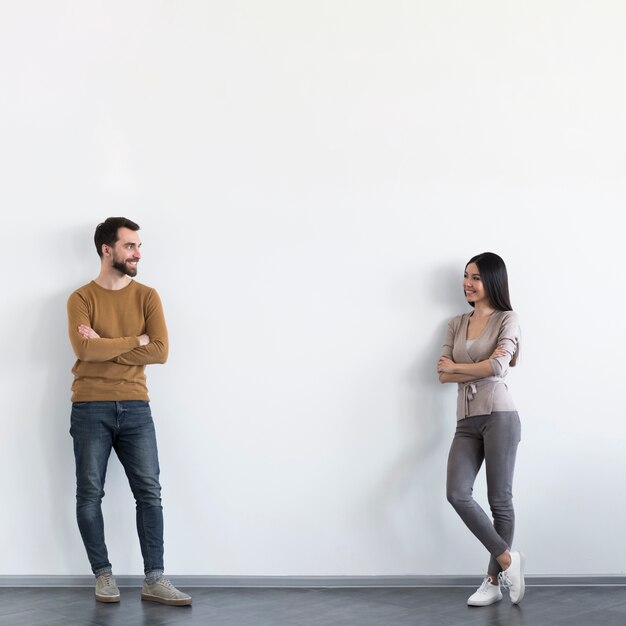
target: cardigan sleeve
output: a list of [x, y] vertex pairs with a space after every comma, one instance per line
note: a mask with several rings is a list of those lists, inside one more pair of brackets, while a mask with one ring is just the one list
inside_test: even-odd
[[447, 327], [446, 335], [440, 356], [453, 360], [453, 353], [455, 340], [462, 316], [458, 316], [449, 320]]
[[503, 318], [498, 332], [497, 341], [497, 346], [503, 348], [507, 353], [503, 356], [491, 359], [492, 368], [495, 376], [503, 377], [508, 370], [511, 361], [517, 353], [519, 349], [520, 333], [519, 320], [517, 314], [512, 311], [507, 311]]
[[446, 331], [446, 337], [443, 343], [443, 347], [441, 349], [441, 355], [448, 359], [452, 359], [452, 351], [454, 348], [454, 337], [456, 333], [454, 327], [454, 319], [451, 319], [448, 323], [448, 327]]

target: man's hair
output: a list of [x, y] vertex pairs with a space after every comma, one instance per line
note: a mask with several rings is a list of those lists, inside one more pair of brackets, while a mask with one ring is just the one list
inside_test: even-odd
[[114, 246], [118, 239], [118, 229], [124, 227], [137, 232], [140, 228], [139, 225], [132, 221], [124, 217], [109, 217], [103, 222], [99, 224], [96, 228], [94, 236], [94, 241], [98, 255], [102, 258], [102, 245]]

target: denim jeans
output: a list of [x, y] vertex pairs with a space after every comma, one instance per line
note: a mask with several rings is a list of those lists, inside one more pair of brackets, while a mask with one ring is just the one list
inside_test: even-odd
[[76, 466], [76, 479], [77, 521], [92, 569], [96, 575], [111, 567], [105, 542], [103, 517], [101, 507], [108, 460], [112, 449], [114, 449], [125, 471], [136, 502], [136, 521], [145, 572], [163, 569], [163, 519], [159, 478], [159, 466], [155, 430], [148, 401], [99, 402], [73, 402], [71, 414], [71, 426]]
[[[521, 427], [517, 411], [501, 411], [486, 415], [469, 417], [458, 421], [448, 460], [447, 477], [447, 498], [469, 529], [491, 554], [487, 572], [490, 576], [496, 576], [502, 569], [495, 558], [511, 547], [514, 533], [515, 517], [512, 499], [512, 486], [517, 448], [521, 437]], [[493, 522], [472, 496], [474, 481], [484, 460], [486, 468], [488, 500], [493, 518]]]

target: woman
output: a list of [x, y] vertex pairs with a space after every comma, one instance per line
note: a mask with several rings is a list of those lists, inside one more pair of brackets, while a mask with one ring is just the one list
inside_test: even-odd
[[[473, 311], [456, 317], [449, 322], [445, 343], [437, 367], [440, 383], [458, 383], [457, 426], [448, 459], [447, 478], [447, 498], [467, 526], [491, 554], [486, 576], [480, 587], [468, 600], [470, 606], [487, 606], [502, 599], [501, 586], [509, 588], [512, 604], [519, 604], [525, 593], [523, 552], [511, 552], [514, 529], [514, 513], [512, 501], [512, 483], [515, 460], [521, 429], [517, 411], [504, 381], [509, 365], [514, 367], [518, 354], [520, 333], [518, 319], [510, 304], [507, 273], [504, 261], [497, 254], [486, 252], [473, 257], [466, 265], [463, 282], [465, 296]], [[473, 484], [483, 461], [485, 461], [489, 503], [493, 522], [472, 497]]]

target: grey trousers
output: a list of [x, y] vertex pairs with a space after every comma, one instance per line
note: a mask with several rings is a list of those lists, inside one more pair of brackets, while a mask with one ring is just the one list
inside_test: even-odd
[[[515, 519], [512, 498], [512, 484], [517, 447], [521, 436], [521, 426], [517, 411], [501, 411], [490, 414], [466, 418], [459, 421], [449, 453], [447, 471], [447, 498], [468, 528], [485, 547], [491, 555], [487, 571], [490, 576], [496, 576], [502, 569], [494, 558], [512, 547]], [[483, 462], [485, 462], [489, 505], [492, 513], [493, 522], [473, 498], [473, 484]]]

